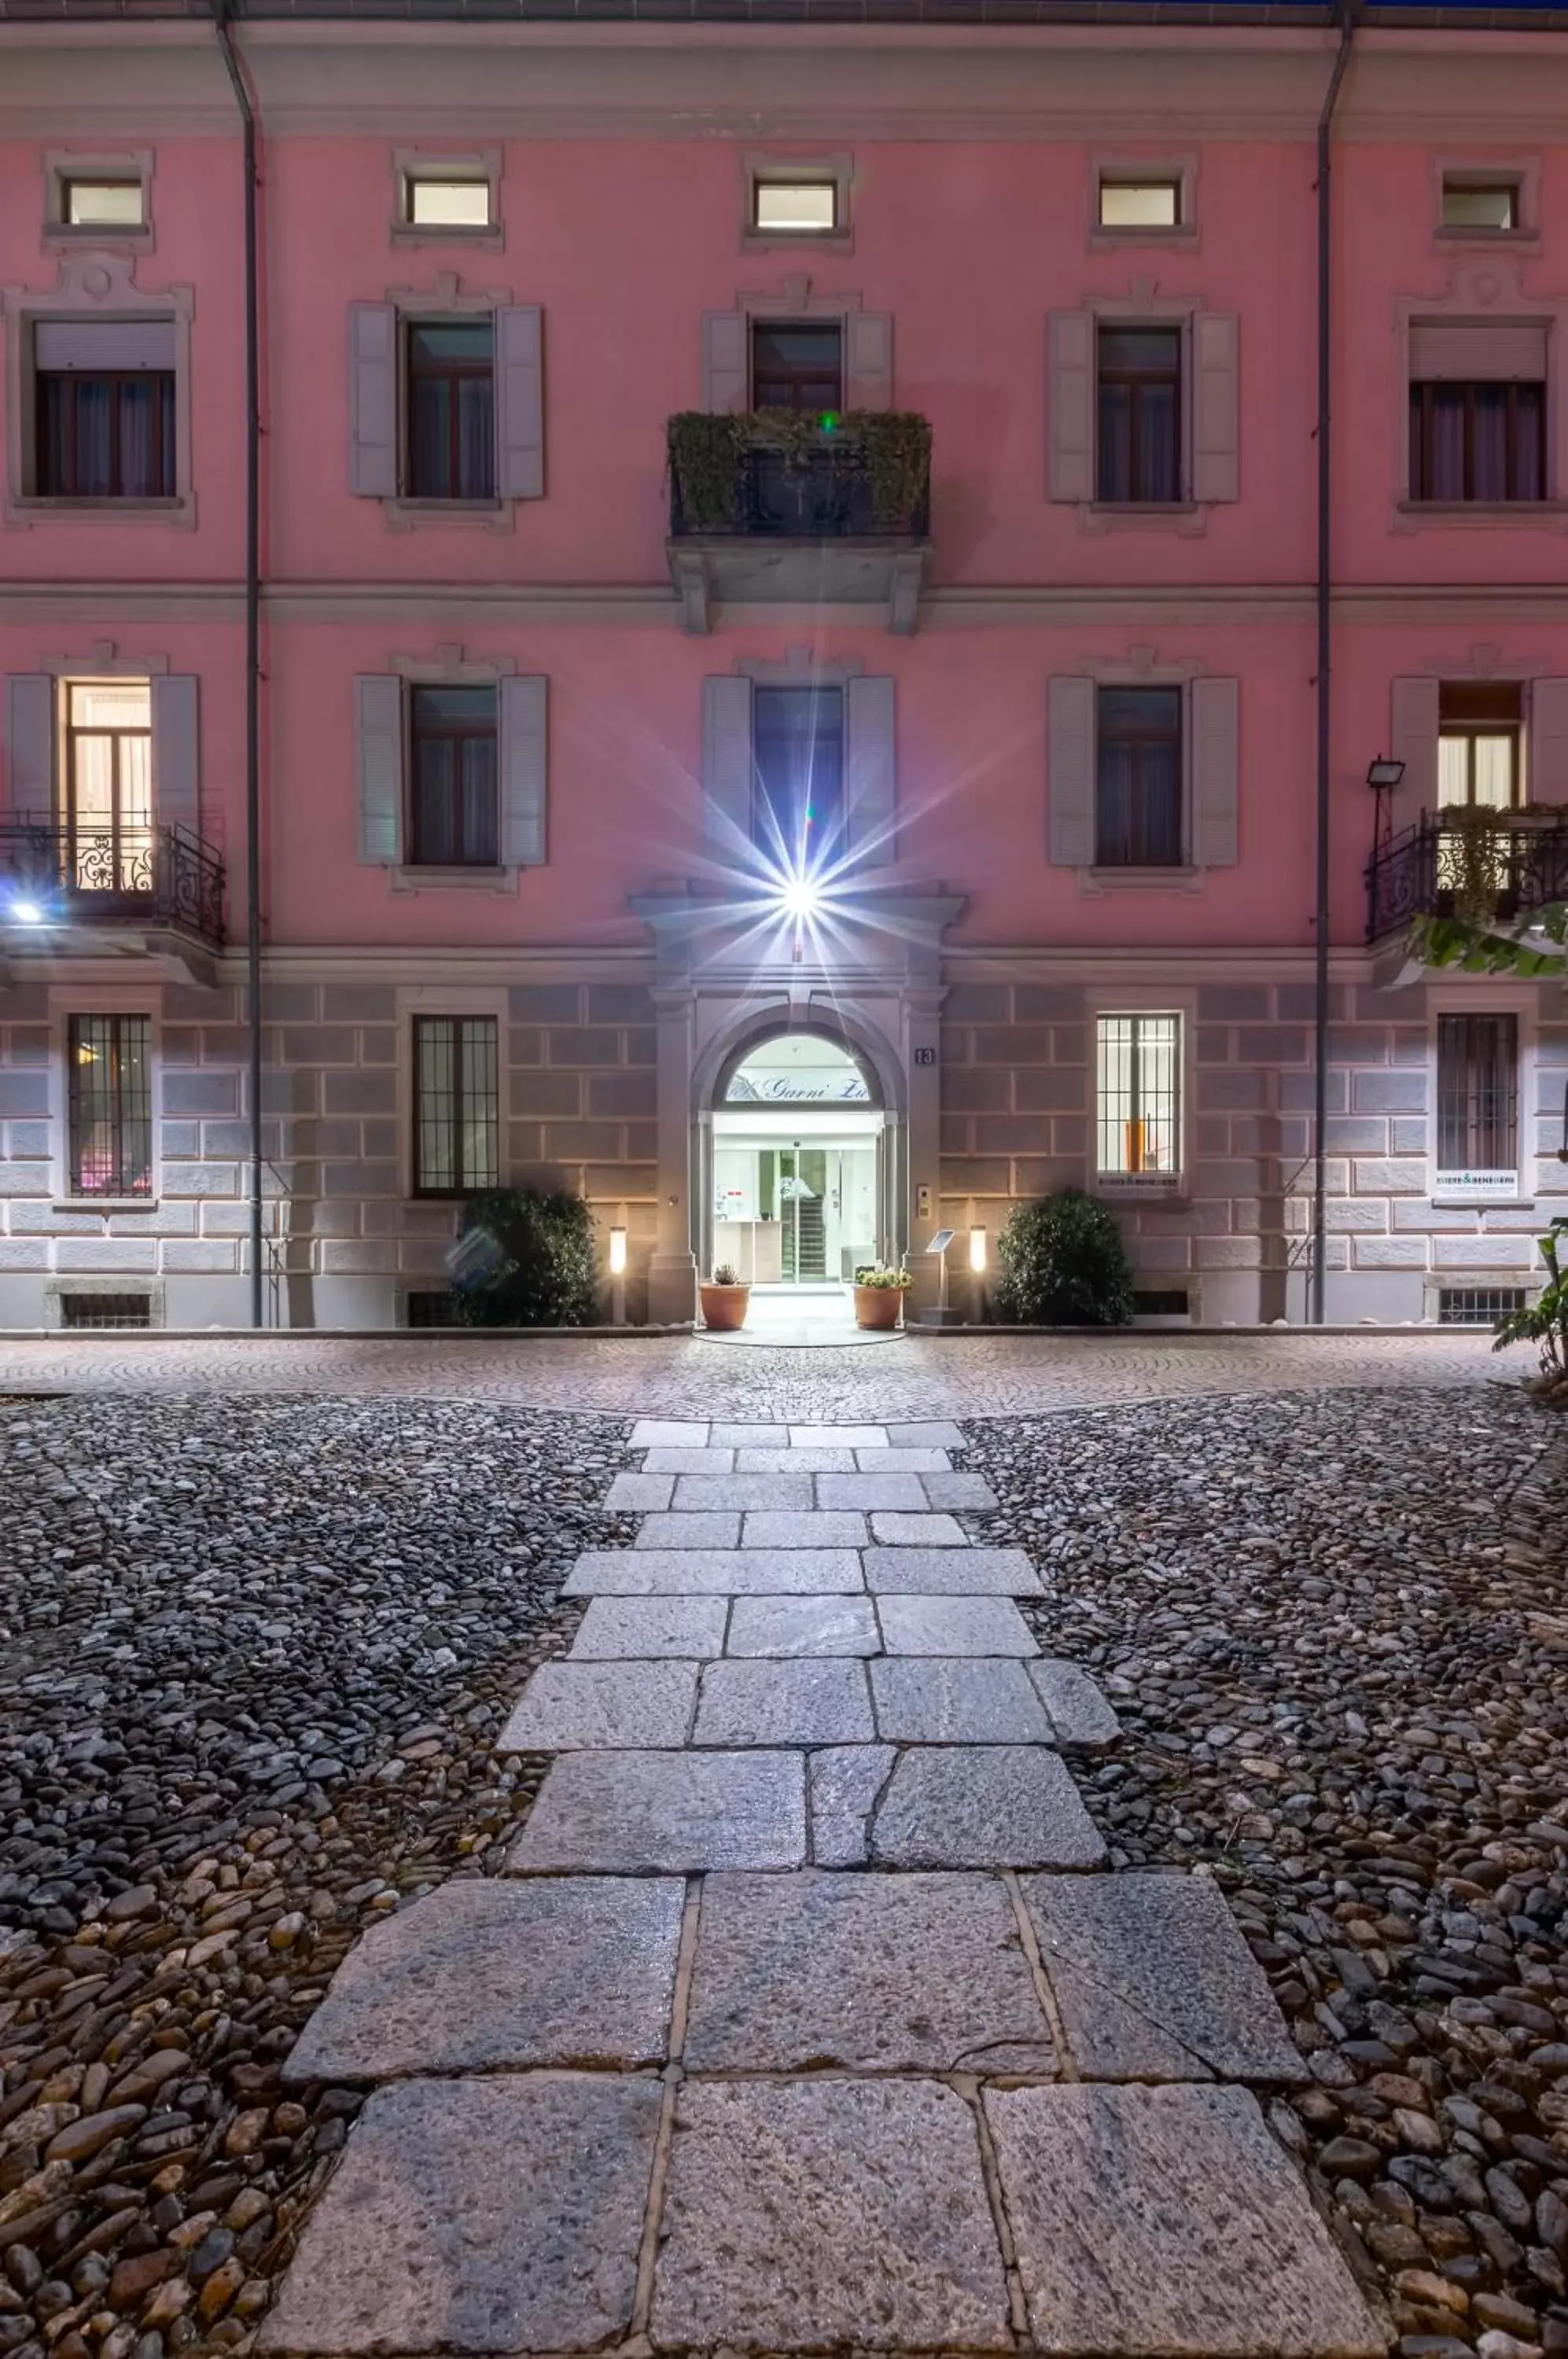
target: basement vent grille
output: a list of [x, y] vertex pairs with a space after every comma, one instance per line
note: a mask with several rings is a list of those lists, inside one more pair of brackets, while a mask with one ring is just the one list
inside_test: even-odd
[[450, 1291], [438, 1289], [411, 1290], [407, 1297], [406, 1324], [408, 1328], [424, 1330], [455, 1328], [458, 1324], [454, 1298]]
[[1132, 1298], [1134, 1318], [1160, 1317], [1186, 1317], [1191, 1307], [1187, 1291], [1181, 1288], [1135, 1289]]
[[1498, 1320], [1526, 1307], [1527, 1289], [1518, 1287], [1456, 1287], [1439, 1289], [1439, 1325], [1491, 1328]]
[[92, 1294], [64, 1294], [59, 1299], [62, 1327], [73, 1331], [144, 1330], [152, 1327], [151, 1296], [142, 1293], [95, 1293]]

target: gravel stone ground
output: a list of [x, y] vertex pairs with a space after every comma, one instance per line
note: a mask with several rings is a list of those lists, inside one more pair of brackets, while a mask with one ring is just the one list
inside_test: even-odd
[[1079, 1785], [1118, 1866], [1175, 1862], [1214, 1875], [1264, 1966], [1313, 2077], [1310, 2088], [1272, 2106], [1273, 2125], [1328, 2198], [1353, 2265], [1387, 2305], [1403, 2359], [1519, 2359], [1568, 2346], [1568, 1425], [1511, 1389], [1480, 1388], [1461, 1396], [1410, 1391], [1166, 1404], [973, 1426], [964, 1465], [985, 1473], [1002, 1512], [964, 1519], [976, 1538], [1027, 1543], [1057, 1591], [1020, 1605], [1045, 1647], [1092, 1669], [1123, 1718], [1125, 1740], [1103, 1763], [1074, 1762]]
[[192, 2349], [245, 2350], [310, 2199], [332, 2167], [361, 2096], [328, 2086], [283, 2094], [278, 2070], [344, 1954], [365, 1924], [437, 1881], [500, 1865], [545, 1765], [500, 1765], [493, 1739], [534, 1664], [568, 1645], [583, 1608], [558, 1598], [565, 1571], [582, 1547], [629, 1535], [630, 1524], [595, 1512], [626, 1426], [452, 1403], [81, 1400], [0, 1405], [0, 2354], [20, 2359], [158, 2359]]

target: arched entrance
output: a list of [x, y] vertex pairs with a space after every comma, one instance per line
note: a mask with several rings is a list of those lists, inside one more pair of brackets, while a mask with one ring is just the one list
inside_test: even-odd
[[779, 1022], [756, 1029], [716, 1064], [702, 1117], [702, 1266], [730, 1263], [755, 1289], [799, 1307], [810, 1298], [849, 1310], [848, 1290], [857, 1267], [898, 1255], [903, 1245], [898, 1118], [874, 1055], [843, 1032]]

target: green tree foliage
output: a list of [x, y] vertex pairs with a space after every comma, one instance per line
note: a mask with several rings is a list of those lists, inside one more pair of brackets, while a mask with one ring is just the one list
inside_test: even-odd
[[1568, 1251], [1568, 1216], [1558, 1216], [1552, 1220], [1549, 1232], [1537, 1241], [1548, 1271], [1548, 1284], [1534, 1303], [1502, 1319], [1496, 1330], [1495, 1351], [1519, 1342], [1533, 1342], [1539, 1344], [1541, 1374], [1554, 1384], [1568, 1380], [1568, 1266], [1564, 1266], [1564, 1256]]

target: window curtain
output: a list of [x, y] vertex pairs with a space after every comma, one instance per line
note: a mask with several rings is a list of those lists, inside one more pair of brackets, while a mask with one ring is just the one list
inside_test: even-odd
[[464, 738], [433, 736], [418, 739], [417, 801], [415, 835], [416, 861], [432, 865], [499, 864], [496, 745], [493, 737], [479, 735]]
[[1097, 768], [1096, 862], [1102, 865], [1178, 866], [1181, 858], [1180, 814], [1180, 753], [1176, 745], [1101, 740]]

